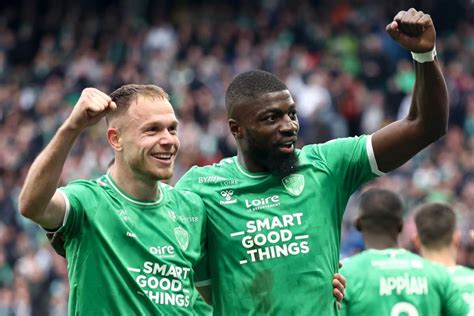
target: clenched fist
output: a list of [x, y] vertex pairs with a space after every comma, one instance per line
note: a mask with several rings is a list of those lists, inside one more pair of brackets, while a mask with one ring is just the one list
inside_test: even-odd
[[115, 110], [117, 106], [108, 95], [95, 88], [87, 88], [82, 91], [81, 95], [67, 121], [67, 125], [71, 128], [81, 130], [96, 123], [109, 112]]
[[430, 15], [426, 14], [421, 11], [418, 11], [411, 7], [408, 11], [401, 11], [395, 16], [393, 21], [386, 26], [386, 30], [391, 37], [403, 47], [415, 53], [424, 53], [433, 49], [435, 45], [436, 35], [435, 29]]

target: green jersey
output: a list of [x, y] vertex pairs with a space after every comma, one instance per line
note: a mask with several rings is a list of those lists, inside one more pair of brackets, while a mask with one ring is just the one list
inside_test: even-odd
[[447, 268], [455, 284], [457, 284], [459, 287], [463, 298], [470, 308], [470, 315], [474, 316], [474, 270], [463, 266], [457, 265], [459, 266], [449, 267]]
[[[332, 278], [338, 267], [341, 221], [349, 197], [362, 184], [376, 176], [376, 165], [373, 157], [370, 136], [340, 139], [323, 144], [309, 145], [296, 152], [298, 159], [298, 171], [283, 178], [268, 173], [250, 173], [238, 161], [237, 157], [227, 158], [212, 166], [194, 167], [183, 176], [176, 187], [193, 191], [201, 196], [205, 204], [208, 220], [208, 268], [212, 290], [214, 314], [222, 315], [334, 315], [338, 313], [333, 294]], [[205, 276], [200, 275], [195, 279], [206, 283]]]
[[120, 189], [110, 176], [106, 175], [96, 180], [82, 180], [74, 181], [59, 190], [65, 198], [67, 207], [64, 224], [59, 232], [64, 235], [70, 286], [69, 315], [195, 315], [193, 308], [198, 294], [194, 287], [194, 266], [200, 258], [204, 239], [205, 218], [202, 200], [196, 195], [189, 192], [181, 192], [163, 183], [159, 183], [160, 194], [158, 199], [154, 201], [137, 200]]
[[403, 249], [390, 248], [383, 250], [368, 250], [344, 260], [341, 274], [346, 278], [347, 282], [342, 310], [342, 315], [352, 315], [379, 316], [383, 315], [396, 316], [423, 316], [449, 315], [464, 316], [468, 314], [468, 307], [462, 299], [458, 288], [454, 283], [445, 269], [441, 266]]

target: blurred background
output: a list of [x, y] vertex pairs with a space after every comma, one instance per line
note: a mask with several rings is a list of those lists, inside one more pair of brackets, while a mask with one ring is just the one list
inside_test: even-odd
[[[415, 251], [412, 241], [414, 230], [412, 209], [424, 201], [440, 201], [454, 205], [463, 239], [458, 263], [474, 267], [474, 5], [472, 0], [382, 1], [242, 1], [167, 1], [133, 0], [35, 1], [19, 0], [0, 2], [0, 315], [67, 315], [68, 282], [65, 260], [54, 253], [41, 229], [19, 215], [17, 202], [18, 194], [29, 166], [71, 111], [83, 88], [91, 86], [108, 93], [127, 83], [153, 83], [161, 86], [169, 92], [180, 121], [181, 152], [177, 160], [173, 184], [192, 165], [205, 165], [235, 154], [235, 144], [228, 130], [224, 108], [224, 91], [237, 73], [257, 68], [272, 72], [286, 82], [297, 103], [301, 128], [299, 145], [322, 142], [332, 138], [370, 133], [406, 114], [410, 103], [414, 77], [411, 55], [386, 36], [385, 27], [398, 11], [412, 7], [423, 10], [432, 16], [437, 30], [438, 57], [442, 63], [450, 95], [450, 124], [448, 134], [396, 171], [367, 185], [389, 188], [400, 193], [406, 204], [406, 224], [401, 240], [402, 246]], [[62, 175], [62, 185], [73, 179], [94, 177], [104, 173], [113, 154], [104, 137], [104, 122], [82, 134], [68, 159]], [[350, 201], [344, 220], [341, 258], [356, 253], [365, 247], [353, 224], [359, 192]]]

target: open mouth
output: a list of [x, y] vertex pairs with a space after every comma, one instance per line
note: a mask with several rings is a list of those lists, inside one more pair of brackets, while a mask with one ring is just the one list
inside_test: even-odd
[[171, 164], [172, 159], [173, 155], [174, 154], [168, 153], [155, 153], [150, 155], [156, 160], [163, 164], [167, 164], [165, 165]]
[[286, 153], [291, 153], [294, 151], [295, 147], [295, 141], [289, 141], [285, 142], [279, 143], [278, 147], [281, 152]]

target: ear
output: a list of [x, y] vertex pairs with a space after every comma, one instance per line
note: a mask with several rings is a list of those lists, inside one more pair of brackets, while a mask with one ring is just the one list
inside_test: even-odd
[[110, 145], [112, 146], [113, 150], [118, 152], [123, 150], [123, 147], [121, 143], [120, 133], [117, 128], [111, 127], [107, 129], [107, 139]]
[[421, 241], [418, 234], [417, 234], [411, 238], [413, 243], [418, 251], [420, 251], [422, 246]]
[[241, 138], [242, 138], [242, 129], [239, 124], [235, 119], [229, 119], [228, 122], [230, 130], [232, 134], [236, 139]]
[[458, 248], [460, 246], [461, 242], [461, 236], [460, 232], [456, 230], [453, 235], [453, 243], [456, 248]]
[[356, 219], [354, 224], [357, 230], [360, 232], [362, 231], [361, 224], [361, 219], [360, 217]]

